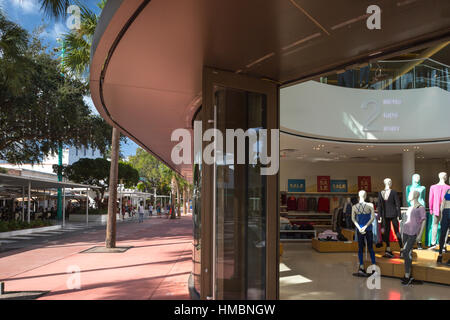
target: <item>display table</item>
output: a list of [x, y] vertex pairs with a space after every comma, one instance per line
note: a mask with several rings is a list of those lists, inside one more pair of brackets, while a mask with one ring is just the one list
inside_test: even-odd
[[[413, 250], [412, 255], [413, 261], [427, 261], [436, 262], [438, 257], [439, 253], [433, 250]], [[443, 261], [446, 262], [450, 259], [450, 253], [446, 252], [448, 253], [443, 253]], [[449, 246], [447, 246], [447, 249], [449, 249]]]
[[[322, 253], [341, 252], [358, 252], [358, 241], [321, 241], [316, 238], [312, 239], [312, 240], [312, 247], [317, 251]], [[394, 242], [395, 243], [391, 243], [391, 247], [392, 251], [399, 251], [400, 249], [398, 243]], [[383, 246], [378, 248], [374, 245], [373, 247], [375, 252], [383, 252], [384, 254], [385, 248], [385, 243]]]
[[354, 240], [355, 238], [355, 231], [350, 229], [342, 229], [341, 234], [342, 232], [342, 235], [350, 241]]
[[[429, 260], [430, 254], [433, 251], [425, 250], [414, 250], [413, 252], [416, 259], [412, 264], [412, 276], [417, 280], [450, 285], [450, 267], [445, 265], [438, 265], [435, 260]], [[393, 253], [397, 256], [391, 259], [383, 258], [381, 254], [376, 254], [376, 264], [380, 269], [381, 275], [398, 278], [403, 278], [405, 272], [403, 259], [400, 258], [397, 252]], [[365, 262], [365, 269], [372, 263], [366, 260]], [[444, 259], [445, 263], [449, 257], [448, 253]]]

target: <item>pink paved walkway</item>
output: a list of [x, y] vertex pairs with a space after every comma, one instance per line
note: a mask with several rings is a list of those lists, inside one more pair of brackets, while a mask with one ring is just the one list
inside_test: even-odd
[[[122, 223], [117, 225], [117, 246], [134, 246], [125, 253], [79, 253], [96, 245], [104, 245], [105, 230], [101, 230], [75, 234], [62, 240], [48, 243], [40, 247], [31, 247], [22, 252], [9, 251], [0, 254], [0, 279], [5, 282], [6, 291], [52, 291], [39, 299], [189, 299], [187, 282], [192, 268], [192, 223], [191, 216], [173, 220], [154, 218], [145, 220], [143, 224], [133, 223]], [[81, 270], [81, 286], [79, 290], [69, 289], [66, 283], [69, 278], [67, 271], [70, 266], [78, 266]]]

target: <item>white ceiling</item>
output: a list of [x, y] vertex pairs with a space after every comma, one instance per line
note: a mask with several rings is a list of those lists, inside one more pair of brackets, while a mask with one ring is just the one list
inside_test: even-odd
[[441, 143], [410, 145], [383, 145], [330, 142], [303, 138], [284, 133], [280, 133], [280, 156], [281, 160], [293, 160], [309, 162], [332, 161], [373, 161], [394, 162], [401, 161], [402, 152], [415, 152], [417, 161], [437, 159], [444, 159], [450, 162], [450, 143]]

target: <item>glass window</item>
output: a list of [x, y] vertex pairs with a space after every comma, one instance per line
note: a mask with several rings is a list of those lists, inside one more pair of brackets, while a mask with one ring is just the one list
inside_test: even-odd
[[[216, 160], [216, 180], [215, 215], [216, 222], [215, 286], [217, 299], [265, 299], [266, 257], [266, 177], [260, 174], [260, 161], [256, 161], [257, 164], [249, 164], [249, 151], [257, 151], [261, 146], [256, 142], [246, 137], [245, 148], [246, 164], [236, 164], [238, 150], [235, 139], [233, 154], [224, 154]], [[266, 128], [266, 95], [222, 87], [215, 87], [216, 128], [225, 134], [226, 129], [253, 129]], [[235, 159], [234, 164], [228, 164], [224, 161], [227, 156]]]
[[[192, 207], [193, 229], [193, 269], [194, 287], [200, 295], [201, 263], [201, 186], [202, 182], [201, 171], [201, 161], [195, 161], [193, 169], [193, 186]], [[201, 110], [194, 120], [199, 121], [201, 120]], [[194, 155], [195, 160], [201, 158], [201, 149], [199, 154]]]

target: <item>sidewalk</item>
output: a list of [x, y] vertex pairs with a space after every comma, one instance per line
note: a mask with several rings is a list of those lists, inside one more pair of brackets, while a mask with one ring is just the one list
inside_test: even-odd
[[[29, 247], [24, 249], [0, 253], [0, 279], [5, 282], [6, 291], [51, 291], [39, 299], [189, 299], [187, 283], [192, 267], [192, 226], [191, 215], [173, 220], [153, 217], [144, 220], [144, 223], [118, 223], [117, 228], [117, 247], [133, 246], [124, 253], [80, 253], [94, 246], [104, 246], [105, 230], [95, 230], [78, 234], [69, 234], [63, 239], [49, 242], [44, 245]], [[70, 267], [80, 269], [81, 289], [68, 289], [67, 282], [71, 275], [67, 273]]]

